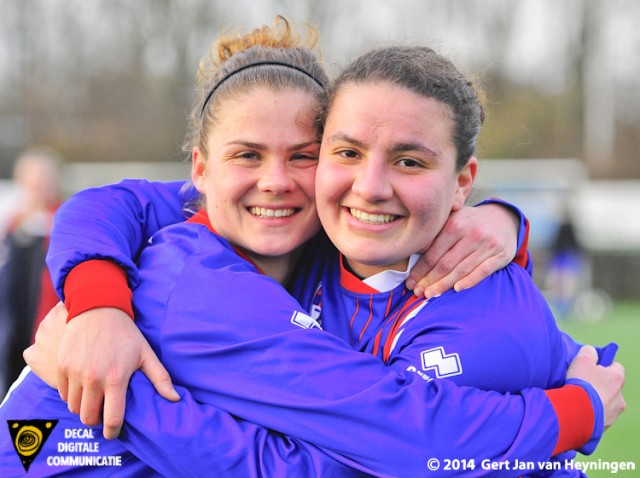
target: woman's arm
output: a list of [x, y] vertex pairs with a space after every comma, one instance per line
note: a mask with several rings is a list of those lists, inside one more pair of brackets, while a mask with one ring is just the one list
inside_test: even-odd
[[[70, 318], [74, 318], [62, 339], [59, 378], [56, 382], [62, 397], [68, 401], [70, 409], [81, 414], [84, 424], [93, 425], [101, 421], [104, 412], [104, 432], [107, 437], [116, 437], [121, 425], [126, 386], [133, 371], [140, 368], [151, 378], [159, 393], [166, 398], [176, 400], [176, 395], [167, 372], [131, 320], [133, 316], [129, 286], [137, 284], [138, 272], [134, 261], [153, 233], [167, 225], [184, 220], [183, 204], [193, 199], [194, 193], [182, 182], [159, 183], [142, 180], [125, 180], [118, 184], [81, 191], [62, 205], [55, 217], [47, 260], [48, 266], [60, 297], [65, 299]], [[101, 307], [98, 312], [84, 312]]]
[[528, 251], [529, 223], [523, 212], [510, 203], [497, 199], [488, 199], [472, 207], [466, 206], [459, 211], [451, 214], [441, 232], [413, 268], [407, 282], [407, 288], [414, 290], [415, 296], [435, 297], [452, 288], [459, 291], [473, 287], [494, 272], [513, 262], [523, 267], [532, 275], [532, 264]]
[[[140, 262], [144, 278], [136, 292], [136, 302], [142, 308], [138, 324], [159, 353], [176, 382], [189, 389], [195, 400], [219, 407], [235, 416], [310, 442], [358, 461], [369, 469], [394, 475], [402, 474], [395, 457], [402, 456], [404, 473], [416, 476], [430, 458], [444, 459], [452, 455], [499, 461], [509, 457], [529, 461], [546, 460], [558, 441], [548, 437], [560, 437], [557, 420], [543, 391], [525, 391], [519, 398], [457, 386], [447, 381], [426, 382], [416, 374], [395, 372], [371, 355], [355, 352], [342, 340], [316, 329], [308, 330], [295, 325], [313, 322], [294, 319], [304, 315], [301, 309], [274, 281], [235, 261], [222, 248], [212, 257], [215, 246], [214, 237], [209, 233], [190, 238], [187, 226], [161, 233], [152, 247], [145, 249]], [[577, 427], [575, 422], [569, 429], [580, 434], [579, 443], [601, 434], [602, 426]], [[590, 401], [582, 389], [577, 388], [573, 406], [591, 408]], [[169, 277], [157, 275], [156, 270], [166, 270], [176, 261], [182, 268]], [[200, 252], [193, 254], [184, 244], [197, 244]], [[163, 244], [174, 244], [168, 252]], [[596, 414], [602, 416], [599, 403]]]
[[[343, 465], [370, 472], [385, 470], [394, 476], [422, 474], [424, 465], [414, 453], [422, 453], [421, 447], [429, 446], [430, 456], [441, 460], [459, 455], [468, 460], [475, 459], [478, 467], [480, 458], [495, 462], [500, 459], [544, 460], [536, 447], [549, 447], [546, 453], [550, 454], [557, 437], [569, 437], [582, 419], [577, 416], [581, 395], [574, 385], [573, 390], [558, 389], [548, 401], [541, 390], [526, 391], [523, 396], [504, 397], [494, 393], [454, 387], [443, 382], [427, 407], [432, 418], [425, 426], [424, 433], [431, 437], [432, 446], [409, 440], [406, 446], [395, 450], [396, 441], [407, 438], [407, 428], [411, 431], [424, 415], [419, 407], [416, 414], [409, 413], [409, 421], [395, 429], [394, 422], [402, 418], [402, 395], [392, 398], [394, 414], [389, 416], [390, 408], [385, 406], [375, 414], [369, 414], [367, 400], [368, 390], [355, 397], [343, 396], [347, 401], [353, 400], [356, 410], [362, 407], [368, 423], [376, 430], [373, 438], [365, 434], [355, 441], [349, 419], [341, 420], [340, 416], [330, 417], [330, 422], [320, 419], [316, 421], [319, 429], [302, 429], [307, 433], [327, 442], [329, 446], [324, 450], [232, 417], [219, 409], [196, 402], [189, 393], [180, 388], [181, 402], [170, 403], [157, 396], [145, 378], [136, 373], [128, 393], [127, 421], [121, 438], [126, 446], [149, 465], [169, 474], [182, 470], [240, 470], [249, 477], [271, 469], [287, 469], [294, 477], [297, 470], [340, 470]], [[583, 360], [573, 371], [573, 376], [597, 382], [601, 393], [607, 388], [600, 382], [612, 379], [610, 371]], [[260, 375], [261, 382], [278, 380], [265, 371], [274, 365], [272, 360], [252, 360], [254, 369], [239, 368], [239, 374]], [[271, 413], [257, 412], [257, 419], [283, 420], [291, 426], [300, 428], [308, 418], [296, 420], [286, 416], [279, 417], [280, 410], [276, 409]], [[316, 367], [307, 367], [299, 363], [301, 377], [316, 375]], [[313, 347], [312, 366], [321, 357], [326, 357], [321, 348]], [[301, 402], [300, 408], [307, 407], [312, 416], [321, 412], [310, 402]], [[344, 378], [352, 384], [366, 378], [352, 372]], [[365, 354], [354, 354], [363, 359], [364, 373], [374, 358]], [[345, 443], [352, 449], [362, 447], [355, 457], [343, 454]], [[583, 442], [570, 442], [565, 438], [555, 446], [579, 447]], [[244, 385], [249, 397], [263, 396], [258, 389]], [[322, 400], [322, 406], [342, 408], [346, 404]], [[283, 337], [281, 344], [297, 344], [306, 348], [310, 343], [295, 342]], [[603, 400], [611, 411], [611, 394], [603, 393]], [[254, 342], [253, 348], [263, 354], [269, 350]], [[377, 441], [377, 448], [370, 450], [367, 443], [370, 438]], [[294, 390], [302, 384], [296, 380], [289, 382]], [[477, 430], [460, 439], [469, 427]], [[63, 316], [57, 323], [60, 330], [65, 325]], [[199, 350], [199, 343], [194, 347], [186, 346], [184, 350]], [[398, 385], [392, 380], [386, 394]], [[50, 326], [47, 317], [42, 334]], [[510, 415], [519, 419], [511, 423]], [[505, 454], [497, 457], [496, 449]], [[224, 379], [222, 375], [208, 380]], [[290, 356], [283, 350], [282, 358]], [[506, 442], [514, 439], [513, 447]], [[243, 364], [229, 357], [237, 365]], [[287, 416], [292, 411], [284, 409]]]
[[150, 237], [161, 228], [171, 224], [183, 221], [185, 217], [182, 211], [184, 203], [193, 197], [193, 192], [185, 188], [185, 182], [151, 182], [144, 180], [125, 180], [118, 184], [85, 190], [73, 196], [61, 206], [55, 215], [47, 258], [47, 263], [59, 296], [64, 299], [64, 285], [66, 277], [70, 270], [78, 264], [91, 259], [104, 259], [112, 261], [125, 270], [131, 285], [135, 285], [137, 278], [137, 268], [134, 261]]
[[[387, 449], [373, 464], [365, 451], [363, 456], [352, 457], [337, 453], [332, 448], [322, 449], [294, 437], [281, 434], [230, 415], [215, 407], [196, 402], [188, 390], [178, 387], [182, 399], [175, 403], [166, 402], [156, 394], [152, 386], [142, 374], [135, 373], [127, 397], [127, 412], [123, 431], [118, 439], [138, 458], [161, 473], [170, 476], [186, 475], [207, 476], [227, 473], [234, 476], [363, 476], [420, 476], [437, 472], [427, 467], [437, 463], [443, 468], [449, 460], [465, 460], [465, 470], [439, 469], [438, 476], [481, 476], [490, 472], [482, 470], [482, 462], [493, 464], [499, 460], [532, 458], [520, 455], [524, 449], [535, 446], [535, 440], [553, 441], [552, 437], [539, 435], [529, 436], [523, 432], [516, 438], [517, 444], [501, 458], [492, 457], [488, 449], [479, 457], [465, 454], [472, 452], [468, 442], [461, 445], [462, 450], [456, 448], [448, 435], [441, 436], [440, 441], [446, 450], [445, 455], [438, 455], [442, 450], [434, 450], [430, 457], [437, 459], [415, 469], [414, 464], [406, 456], [414, 451], [411, 446], [392, 457]], [[558, 389], [552, 403], [557, 406], [559, 420], [572, 413], [556, 405], [564, 401], [571, 407], [575, 405], [573, 392], [567, 389]], [[573, 374], [585, 377], [593, 372], [603, 373], [592, 364], [585, 362], [574, 368]], [[491, 476], [519, 476], [512, 471], [504, 469], [491, 472]], [[345, 434], [354, 441], [346, 425], [332, 432], [336, 434]], [[531, 407], [536, 400], [530, 396], [522, 399], [527, 407]], [[383, 461], [389, 461], [383, 473], [379, 467]], [[559, 451], [566, 442], [555, 447]], [[565, 421], [566, 428], [574, 426]], [[494, 431], [502, 434], [498, 426]], [[376, 417], [385, 421], [386, 416]], [[540, 460], [547, 463], [549, 457]]]
[[[91, 425], [100, 421], [103, 399], [108, 413], [104, 430], [105, 436], [116, 437], [122, 419], [124, 398], [123, 391], [132, 372], [142, 366], [162, 395], [169, 399], [175, 397], [165, 370], [150, 351], [146, 342], [137, 337], [131, 325], [122, 319], [120, 310], [132, 317], [129, 286], [137, 284], [138, 274], [134, 260], [150, 236], [161, 227], [182, 220], [182, 204], [193, 197], [191, 192], [181, 193], [185, 183], [154, 183], [142, 180], [127, 180], [116, 185], [84, 191], [71, 198], [59, 211], [54, 225], [48, 263], [60, 296], [64, 297], [73, 322], [65, 334], [60, 352], [60, 368], [58, 384], [62, 396], [68, 400], [70, 409], [81, 414], [82, 423]], [[483, 237], [503, 236], [496, 242], [511, 247], [504, 236], [513, 236], [517, 228], [499, 227], [496, 221], [482, 215], [483, 220], [471, 222], [458, 220], [456, 224], [469, 224], [474, 231], [478, 230], [478, 221], [485, 229]], [[461, 249], [479, 260], [486, 256], [476, 254], [477, 244], [467, 241]], [[498, 220], [514, 222], [512, 214], [504, 209], [492, 215]], [[482, 252], [490, 245], [488, 252], [504, 256], [488, 241], [483, 241]], [[126, 350], [116, 350], [112, 343], [126, 344]], [[455, 230], [465, 238], [467, 229], [457, 226]], [[102, 308], [100, 313], [92, 314], [91, 309]], [[475, 209], [488, 211], [490, 206]]]
[[362, 471], [367, 469], [353, 459], [339, 455], [331, 450], [323, 450], [312, 444], [291, 436], [286, 436], [280, 433], [231, 415], [213, 406], [198, 403], [186, 389], [178, 387], [182, 399], [176, 403], [169, 403], [162, 399], [143, 375], [138, 371], [132, 376], [131, 385], [127, 393], [127, 409], [123, 429], [118, 439], [132, 454], [164, 476], [240, 476], [248, 478], [259, 477], [361, 477], [371, 475]]

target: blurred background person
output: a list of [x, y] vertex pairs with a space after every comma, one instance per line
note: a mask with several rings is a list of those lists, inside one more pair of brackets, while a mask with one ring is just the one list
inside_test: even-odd
[[577, 237], [574, 224], [569, 214], [565, 213], [564, 218], [559, 224], [551, 246], [551, 256], [548, 263], [545, 278], [545, 289], [557, 319], [566, 320], [571, 316], [576, 299], [581, 290], [588, 286], [587, 273], [587, 266], [582, 247]]
[[3, 255], [0, 264], [0, 392], [3, 396], [9, 384], [15, 380], [25, 365], [21, 352], [29, 346], [39, 323], [49, 309], [58, 302], [45, 262], [45, 256], [54, 213], [61, 203], [60, 176], [61, 156], [54, 150], [43, 147], [34, 147], [26, 150], [16, 160], [13, 171], [13, 180], [18, 190], [18, 204], [8, 220], [8, 228], [2, 244]]

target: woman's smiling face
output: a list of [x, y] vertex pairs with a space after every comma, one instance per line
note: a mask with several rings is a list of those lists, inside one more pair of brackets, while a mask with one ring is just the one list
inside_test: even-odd
[[343, 84], [332, 104], [325, 126], [316, 183], [317, 207], [323, 226], [332, 241], [344, 255], [352, 269], [360, 276], [367, 277], [382, 270], [391, 269], [404, 270], [410, 255], [426, 248], [440, 231], [451, 211], [463, 206], [475, 177], [477, 162], [473, 157], [461, 171], [456, 171], [456, 150], [452, 137], [453, 126], [448, 106], [436, 100], [422, 96], [405, 88], [387, 83], [377, 84]]
[[220, 119], [210, 133], [207, 142], [208, 154], [207, 158], [195, 147], [193, 153], [192, 179], [197, 189], [206, 196], [206, 208], [211, 223], [217, 232], [252, 257], [276, 257], [289, 254], [315, 234], [320, 228], [315, 205], [315, 176], [320, 146], [315, 121], [317, 103], [311, 94], [300, 90], [274, 91], [264, 88], [256, 89], [225, 101], [218, 115]]

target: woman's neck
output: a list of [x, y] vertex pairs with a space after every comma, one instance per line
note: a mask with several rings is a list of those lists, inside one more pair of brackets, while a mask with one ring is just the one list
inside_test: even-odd
[[274, 279], [284, 286], [286, 287], [299, 257], [300, 251], [298, 250], [282, 256], [273, 257], [271, 256], [263, 256], [247, 253], [248, 257], [264, 272], [264, 274]]

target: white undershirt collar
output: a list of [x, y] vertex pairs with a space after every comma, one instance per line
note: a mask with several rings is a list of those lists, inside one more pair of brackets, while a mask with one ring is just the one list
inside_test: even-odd
[[405, 281], [408, 277], [411, 270], [419, 258], [419, 254], [413, 254], [409, 259], [408, 266], [405, 271], [388, 270], [377, 273], [363, 280], [363, 283], [381, 292], [386, 292], [393, 289]]

